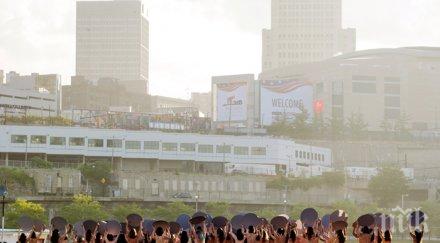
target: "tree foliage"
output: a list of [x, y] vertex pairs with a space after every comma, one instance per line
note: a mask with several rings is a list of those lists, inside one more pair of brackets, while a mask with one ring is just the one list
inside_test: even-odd
[[29, 189], [33, 190], [35, 186], [35, 180], [27, 174], [22, 169], [7, 167], [0, 167], [0, 179], [2, 184], [4, 180], [8, 183], [7, 184], [8, 191], [13, 193], [14, 191], [23, 190], [29, 190]]
[[62, 207], [58, 214], [63, 217], [69, 222], [73, 222], [74, 223], [83, 220], [91, 219], [96, 220], [103, 220], [108, 219], [108, 213], [103, 209], [101, 204], [97, 201], [96, 201], [90, 196], [79, 194], [74, 196], [73, 202], [68, 205]]
[[32, 157], [30, 161], [30, 167], [33, 168], [49, 169], [53, 168], [53, 167], [52, 163], [37, 156], [33, 157]]
[[208, 202], [205, 206], [206, 212], [215, 217], [216, 216], [229, 216], [230, 214], [230, 204], [226, 202]]
[[287, 178], [283, 176], [280, 176], [275, 179], [268, 182], [267, 185], [268, 188], [277, 189], [284, 189], [287, 185], [287, 189], [292, 190], [296, 189], [300, 189], [306, 191], [312, 188], [319, 188], [325, 186], [336, 188], [343, 186], [345, 182], [345, 178], [343, 172], [335, 171], [337, 172], [325, 172], [320, 176], [313, 177], [307, 178]]
[[17, 221], [20, 217], [25, 215], [26, 216], [30, 217], [32, 219], [36, 219], [41, 220], [44, 222], [46, 218], [45, 214], [45, 210], [43, 206], [41, 204], [30, 202], [26, 200], [22, 199], [17, 199], [16, 201], [8, 205], [5, 211], [6, 211], [5, 215], [6, 221], [6, 227], [11, 228], [18, 228]]
[[165, 206], [159, 206], [153, 209], [149, 210], [148, 215], [152, 218], [156, 219], [160, 219], [170, 221], [174, 221], [181, 214], [186, 214], [191, 215], [195, 212], [194, 208], [180, 201], [176, 201], [163, 205]]
[[368, 190], [374, 201], [383, 206], [388, 207], [394, 206], [398, 202], [402, 195], [407, 194], [409, 189], [409, 183], [403, 173], [399, 168], [389, 167], [384, 167], [379, 170], [379, 174], [371, 179], [368, 185]]
[[109, 162], [105, 161], [95, 161], [95, 162], [83, 164], [80, 168], [80, 170], [84, 177], [92, 183], [101, 183], [102, 178], [106, 181], [110, 181], [111, 174], [111, 166]]
[[121, 204], [113, 208], [112, 212], [111, 213], [119, 222], [123, 222], [129, 214], [135, 213], [140, 215], [144, 217], [146, 215], [147, 211], [148, 210], [143, 209], [138, 205], [134, 203], [130, 203], [132, 204]]

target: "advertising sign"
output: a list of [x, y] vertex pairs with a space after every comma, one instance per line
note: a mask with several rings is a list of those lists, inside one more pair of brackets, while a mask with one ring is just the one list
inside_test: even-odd
[[235, 82], [233, 83], [223, 83], [217, 84], [217, 112], [216, 116], [218, 121], [243, 121], [247, 119], [247, 88], [248, 90], [247, 82]]
[[260, 100], [262, 125], [270, 125], [275, 122], [285, 119], [290, 120], [294, 120], [295, 116], [296, 115], [301, 113], [306, 110], [310, 118], [313, 114], [313, 86], [307, 82], [295, 80], [269, 80], [265, 81], [262, 81], [261, 86]]

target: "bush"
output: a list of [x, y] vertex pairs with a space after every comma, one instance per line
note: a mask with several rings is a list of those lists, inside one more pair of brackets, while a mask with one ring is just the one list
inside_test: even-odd
[[320, 176], [308, 178], [287, 178], [283, 176], [280, 176], [273, 180], [268, 182], [267, 185], [268, 188], [283, 190], [287, 186], [289, 190], [298, 189], [302, 189], [300, 190], [306, 191], [312, 188], [319, 188], [325, 186], [329, 187], [336, 188], [343, 186], [345, 182], [345, 178], [343, 172], [325, 172]]
[[13, 191], [15, 189], [21, 189], [19, 188], [27, 189], [32, 188], [32, 190], [35, 186], [35, 180], [23, 171], [22, 169], [6, 167], [0, 167], [0, 177], [2, 181], [6, 180], [8, 188], [9, 191]]
[[36, 168], [49, 169], [53, 168], [52, 163], [39, 157], [32, 157], [30, 163], [30, 167], [32, 168]]

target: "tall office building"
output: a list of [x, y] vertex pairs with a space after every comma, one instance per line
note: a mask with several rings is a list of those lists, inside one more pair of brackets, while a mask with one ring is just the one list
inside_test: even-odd
[[263, 39], [262, 66], [263, 71], [277, 68], [293, 64], [313, 62], [320, 61], [334, 56], [335, 55], [354, 51], [356, 44], [356, 33], [355, 29], [342, 29], [341, 19], [342, 13], [342, 5], [341, 0], [272, 0], [271, 5], [271, 29], [264, 29], [262, 35]]
[[149, 67], [149, 23], [145, 16], [144, 8], [141, 0], [116, 0], [112, 1], [77, 1], [76, 40], [76, 76], [83, 76], [88, 80], [96, 81], [102, 78], [116, 78], [129, 92], [148, 93]]

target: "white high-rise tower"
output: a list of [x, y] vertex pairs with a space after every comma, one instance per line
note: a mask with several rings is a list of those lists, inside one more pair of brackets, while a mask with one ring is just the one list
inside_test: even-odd
[[337, 54], [351, 52], [355, 50], [356, 44], [356, 33], [355, 29], [342, 29], [341, 19], [342, 13], [342, 5], [341, 0], [272, 0], [271, 5], [271, 29], [264, 29], [262, 34], [263, 38], [262, 67], [263, 71], [293, 64], [305, 63], [319, 61], [332, 57]]
[[144, 8], [141, 0], [116, 0], [112, 1], [77, 1], [76, 38], [76, 75], [83, 76], [89, 80], [96, 81], [101, 78], [115, 78], [131, 92], [137, 92], [148, 93], [149, 65], [149, 24], [144, 12]]

